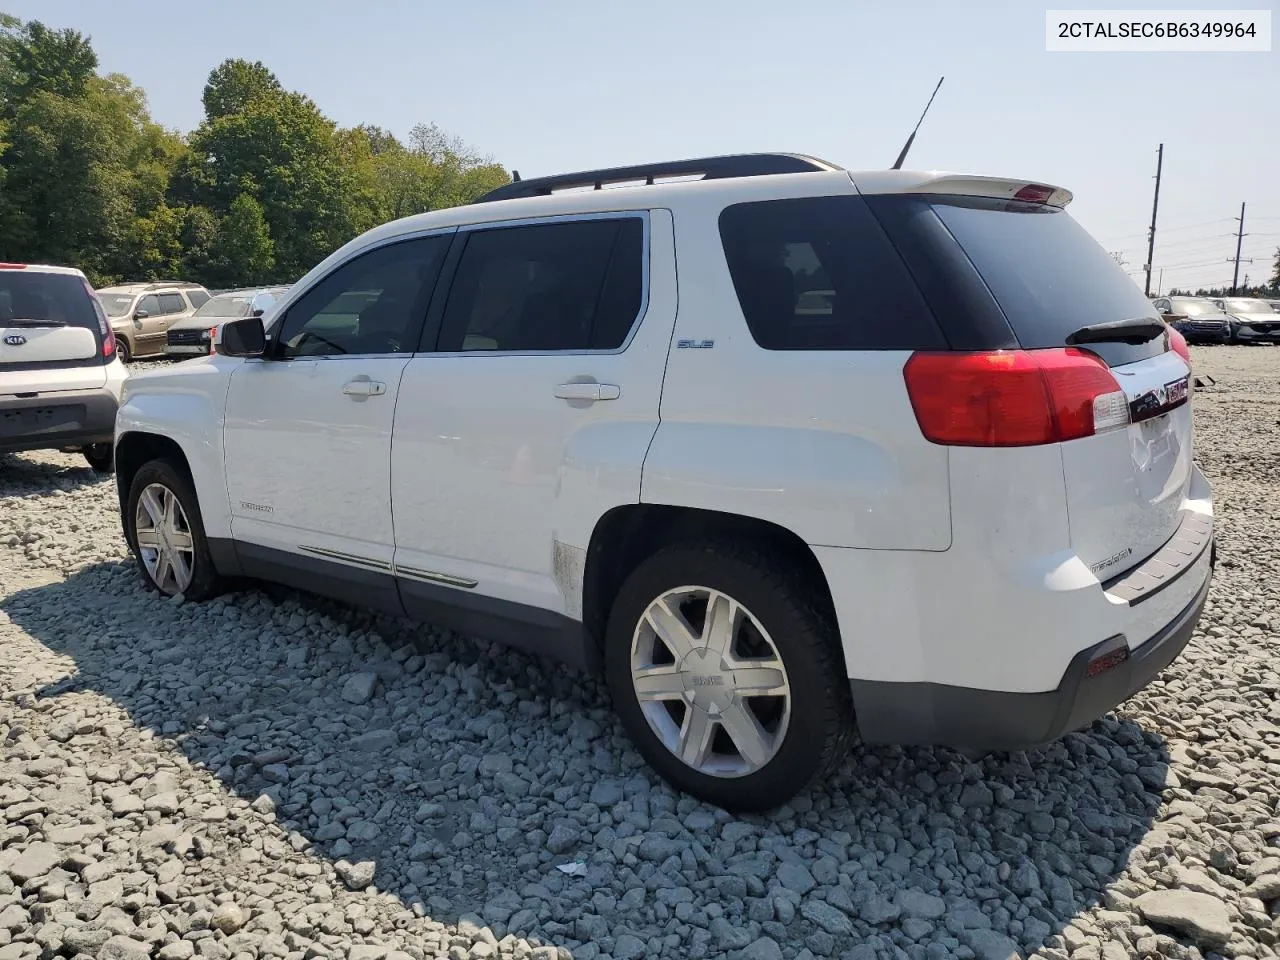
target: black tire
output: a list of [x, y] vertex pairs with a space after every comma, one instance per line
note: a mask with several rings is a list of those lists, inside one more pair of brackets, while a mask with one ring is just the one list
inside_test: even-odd
[[132, 352], [128, 342], [126, 339], [117, 335], [116, 340], [116, 347], [117, 353], [122, 363], [129, 364], [132, 360]]
[[173, 595], [176, 591], [163, 589], [157, 585], [148, 571], [137, 542], [136, 520], [139, 501], [146, 487], [158, 483], [164, 485], [175, 495], [185, 515], [192, 540], [192, 580], [183, 594], [184, 599], [198, 602], [210, 599], [222, 592], [224, 585], [216, 570], [209, 551], [197, 498], [191, 483], [185, 472], [166, 460], [158, 459], [147, 462], [136, 473], [131, 483], [122, 520], [126, 539], [143, 579], [150, 588], [166, 595]]
[[[605, 642], [605, 678], [622, 725], [646, 761], [675, 788], [729, 811], [750, 812], [774, 809], [834, 771], [845, 757], [855, 733], [850, 693], [836, 628], [813, 589], [782, 564], [749, 545], [729, 543], [676, 544], [659, 551], [639, 565], [625, 581], [610, 611]], [[638, 623], [651, 603], [668, 591], [686, 585], [704, 586], [719, 591], [745, 605], [772, 639], [792, 690], [790, 720], [778, 750], [760, 769], [730, 778], [699, 772], [668, 750], [646, 720], [632, 682], [631, 649]]]
[[90, 467], [99, 474], [110, 474], [114, 468], [114, 443], [100, 443], [83, 448], [82, 453]]

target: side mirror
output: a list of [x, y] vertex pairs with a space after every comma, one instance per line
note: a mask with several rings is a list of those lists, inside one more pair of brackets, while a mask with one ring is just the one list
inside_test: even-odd
[[149, 317], [151, 313], [145, 310], [140, 309], [134, 312], [133, 318], [138, 320], [145, 319]]
[[215, 350], [219, 355], [237, 357], [259, 357], [264, 354], [266, 347], [266, 339], [261, 317], [251, 316], [222, 324], [219, 329]]
[[252, 318], [257, 317], [262, 317], [264, 313], [264, 308], [258, 307], [253, 310], [248, 316]]

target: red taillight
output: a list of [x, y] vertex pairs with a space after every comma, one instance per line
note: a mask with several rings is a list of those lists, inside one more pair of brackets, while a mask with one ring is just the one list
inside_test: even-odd
[[110, 358], [115, 354], [117, 346], [114, 332], [108, 324], [106, 333], [103, 339], [102, 356], [105, 358]]
[[965, 446], [1023, 446], [1062, 442], [1088, 436], [1129, 423], [1128, 401], [1105, 363], [1094, 354], [1075, 348], [969, 353], [914, 353], [903, 368], [906, 386], [920, 429], [927, 439], [938, 444]]
[[1191, 358], [1189, 348], [1184, 336], [1176, 329], [1169, 325], [1168, 332], [1170, 349], [1182, 357], [1189, 367], [1191, 366]]
[[1036, 203], [1045, 203], [1051, 198], [1055, 191], [1053, 187], [1031, 184], [1023, 187], [1014, 194], [1014, 200]]
[[28, 265], [27, 264], [0, 262], [0, 269], [12, 269], [17, 270], [26, 269]]

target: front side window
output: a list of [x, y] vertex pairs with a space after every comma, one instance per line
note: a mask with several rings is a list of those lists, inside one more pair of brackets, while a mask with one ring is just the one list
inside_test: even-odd
[[592, 219], [477, 230], [467, 238], [445, 310], [439, 348], [442, 352], [501, 351], [522, 352], [608, 350], [621, 348], [635, 323], [643, 301], [644, 225], [639, 216], [613, 219]]
[[282, 358], [412, 353], [415, 349], [428, 302], [450, 241], [448, 236], [431, 236], [385, 245], [348, 261], [312, 287], [290, 306], [279, 326], [279, 340], [275, 355]]
[[903, 263], [860, 197], [837, 196], [750, 202], [731, 205], [720, 214], [719, 229], [732, 281], [750, 333], [759, 346], [772, 350], [933, 349], [944, 345], [937, 324]]
[[136, 310], [137, 313], [141, 313], [148, 317], [161, 316], [163, 312], [161, 308], [159, 297], [153, 293], [140, 298]]

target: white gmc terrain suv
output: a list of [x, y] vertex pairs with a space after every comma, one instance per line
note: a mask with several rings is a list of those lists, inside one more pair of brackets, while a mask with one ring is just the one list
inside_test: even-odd
[[147, 579], [162, 592], [204, 600], [227, 578], [261, 578], [498, 639], [604, 673], [622, 723], [645, 758], [677, 787], [730, 810], [776, 807], [839, 762], [851, 738], [982, 751], [1033, 747], [1088, 724], [1152, 679], [1187, 643], [1206, 599], [1213, 563], [1211, 490], [1193, 460], [1187, 348], [1103, 249], [1062, 210], [1071, 194], [1058, 188], [985, 177], [891, 171], [853, 173], [808, 157], [770, 154], [721, 157], [517, 181], [468, 206], [401, 219], [356, 238], [310, 272], [266, 314], [222, 324], [215, 355], [128, 380], [117, 424], [117, 476], [125, 533]]

